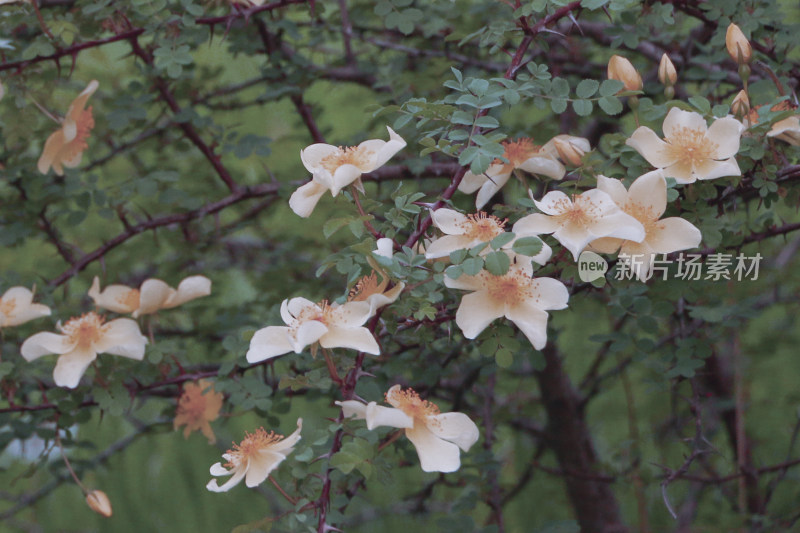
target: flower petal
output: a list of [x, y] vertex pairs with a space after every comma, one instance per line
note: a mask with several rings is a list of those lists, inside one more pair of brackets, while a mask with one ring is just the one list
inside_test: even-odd
[[532, 280], [531, 287], [536, 291], [536, 295], [533, 301], [533, 305], [543, 310], [558, 310], [567, 308], [569, 297], [569, 292], [565, 285], [560, 281], [552, 278], [543, 277]]
[[228, 470], [222, 466], [223, 465], [219, 462], [211, 466], [210, 471], [211, 475], [218, 476], [230, 475], [234, 472]]
[[[0, 298], [0, 302], [7, 304], [12, 303], [8, 316], [0, 310], [0, 328], [5, 327], [16, 326], [37, 318], [51, 315], [51, 309], [45, 305], [32, 303], [33, 294], [28, 288], [18, 286], [9, 288]], [[0, 304], [0, 308], [4, 307]]]
[[313, 174], [317, 172], [321, 167], [321, 162], [326, 158], [332, 155], [340, 152], [340, 148], [327, 144], [321, 143], [317, 143], [311, 145], [300, 151], [300, 157], [303, 164], [307, 170]]
[[431, 212], [431, 216], [433, 224], [444, 233], [448, 235], [463, 235], [466, 231], [466, 225], [469, 220], [467, 216], [454, 210], [445, 208], [441, 208]]
[[295, 353], [299, 353], [303, 351], [305, 347], [310, 345], [318, 341], [329, 332], [329, 328], [321, 322], [316, 320], [309, 320], [299, 325], [293, 338], [290, 333], [288, 337], [290, 341], [294, 341], [292, 347]]
[[69, 118], [76, 122], [79, 120], [80, 116], [84, 109], [88, 100], [98, 88], [99, 84], [97, 80], [91, 80], [87, 86], [72, 102], [68, 109], [67, 116]]
[[375, 402], [371, 402], [366, 406], [365, 417], [368, 429], [372, 430], [377, 427], [385, 426], [397, 428], [414, 428], [414, 419], [398, 408], [379, 406]]
[[306, 218], [310, 216], [321, 197], [329, 188], [314, 180], [312, 180], [298, 188], [291, 196], [289, 200], [289, 206], [299, 217]]
[[603, 237], [590, 241], [588, 248], [589, 249], [598, 253], [607, 254], [612, 254], [618, 251], [624, 240], [610, 237]]
[[471, 276], [463, 274], [455, 279], [451, 278], [445, 274], [444, 279], [444, 283], [446, 287], [451, 288], [465, 290], [476, 291], [481, 289], [485, 286], [481, 275]]
[[70, 352], [75, 349], [77, 342], [70, 340], [69, 336], [47, 332], [41, 332], [33, 335], [24, 341], [20, 349], [21, 356], [28, 361], [32, 361], [44, 355], [51, 354], [64, 354]]
[[696, 112], [688, 111], [683, 110], [677, 107], [672, 107], [665, 118], [662, 127], [665, 138], [669, 141], [674, 137], [679, 137], [684, 134], [684, 129], [702, 132], [705, 133], [708, 128], [706, 121], [703, 116]]
[[102, 326], [102, 337], [92, 345], [92, 349], [99, 353], [107, 353], [126, 357], [138, 360], [143, 360], [147, 338], [141, 334], [138, 323], [133, 320], [126, 318], [120, 318], [111, 321]]
[[456, 412], [450, 412], [437, 415], [429, 416], [426, 421], [427, 429], [436, 436], [440, 438], [455, 444], [464, 451], [468, 451], [471, 446], [479, 439], [479, 430], [476, 424], [465, 414]]
[[334, 197], [338, 195], [341, 190], [352, 183], [361, 176], [362, 170], [356, 166], [351, 164], [343, 164], [336, 168], [335, 172], [332, 177], [331, 184], [331, 193]]
[[731, 158], [739, 152], [741, 134], [744, 128], [742, 123], [732, 117], [723, 117], [715, 120], [709, 128], [705, 137], [717, 145], [717, 147], [711, 157], [714, 159], [726, 159]]
[[566, 170], [560, 162], [554, 159], [547, 157], [531, 157], [516, 167], [529, 173], [547, 176], [555, 180], [560, 180], [564, 177]]
[[46, 141], [43, 151], [37, 163], [37, 168], [42, 174], [46, 174], [52, 165], [57, 175], [63, 175], [63, 170], [59, 161], [56, 159], [58, 154], [61, 150], [65, 143], [63, 131], [60, 129], [50, 135]]
[[481, 187], [476, 198], [476, 209], [481, 209], [506, 183], [511, 175], [510, 171], [504, 173], [500, 173], [485, 182]]
[[[467, 171], [458, 186], [458, 190], [466, 194], [471, 194], [481, 188], [488, 179], [486, 175], [482, 174], [476, 175], [469, 171]], [[486, 173], [487, 175], [491, 171], [492, 167], [490, 166]]]
[[425, 257], [428, 259], [435, 259], [449, 256], [450, 253], [460, 249], [468, 249], [480, 243], [481, 241], [475, 242], [475, 239], [465, 235], [445, 235], [429, 243], [425, 251]]
[[545, 347], [547, 340], [547, 322], [549, 315], [538, 307], [534, 302], [526, 301], [508, 310], [507, 316], [522, 332], [531, 343], [536, 350], [541, 350]]
[[456, 313], [456, 323], [462, 331], [465, 337], [469, 339], [475, 339], [492, 321], [505, 315], [504, 305], [490, 298], [487, 290], [482, 290], [470, 294], [464, 295]]
[[287, 353], [295, 349], [291, 340], [290, 328], [281, 326], [268, 326], [257, 331], [251, 339], [249, 348], [246, 357], [247, 361], [251, 363], [255, 363]]
[[561, 227], [561, 223], [554, 217], [546, 214], [535, 213], [526, 216], [517, 221], [512, 228], [512, 232], [519, 238], [525, 236], [530, 236], [551, 233], [555, 232]]
[[[284, 301], [285, 305], [286, 303], [285, 312], [282, 304], [281, 313], [285, 323], [290, 324], [296, 320], [307, 308], [314, 308], [316, 312], [322, 312], [318, 305], [303, 297], [297, 297]], [[286, 318], [290, 316], [290, 320]]]
[[415, 446], [421, 465], [423, 471], [428, 472], [453, 472], [459, 469], [460, 465], [460, 454], [459, 447], [455, 444], [446, 441], [436, 436], [423, 424], [416, 424], [415, 427], [405, 430], [406, 435]]
[[534, 203], [539, 210], [548, 215], [559, 215], [572, 208], [573, 202], [566, 194], [560, 191], [552, 191], [548, 193], [539, 201], [534, 200]]
[[[332, 325], [324, 335], [319, 338], [320, 345], [324, 348], [334, 348], [338, 347], [352, 349], [374, 355], [380, 355], [380, 348], [372, 333], [366, 327], [347, 328], [337, 327]], [[366, 308], [369, 309], [368, 303]]]
[[695, 168], [696, 176], [697, 180], [707, 180], [729, 176], [737, 176], [741, 175], [741, 171], [735, 158], [731, 158], [723, 161], [706, 160]]
[[617, 206], [621, 208], [624, 207], [628, 199], [628, 192], [621, 180], [607, 177], [602, 175], [597, 175], [597, 189], [602, 191], [609, 195]]
[[93, 350], [82, 350], [76, 349], [68, 353], [60, 355], [55, 366], [53, 374], [55, 384], [62, 387], [73, 388], [77, 387], [81, 378], [90, 364], [96, 359], [97, 353]]
[[677, 161], [663, 169], [665, 178], [674, 178], [679, 184], [688, 184], [693, 183], [697, 180], [697, 176], [694, 173], [691, 163], [687, 161]]
[[271, 445], [270, 450], [288, 455], [296, 444], [301, 438], [301, 433], [303, 421], [302, 417], [297, 419], [297, 429], [291, 434], [283, 439]]
[[[628, 201], [638, 205], [640, 209], [647, 211], [655, 219], [659, 219], [666, 209], [667, 201], [666, 182], [662, 170], [659, 169], [643, 175], [636, 179], [631, 185], [628, 192]], [[623, 203], [620, 207], [624, 207]]]
[[131, 315], [135, 318], [142, 315], [153, 313], [163, 308], [165, 303], [172, 298], [174, 298], [176, 291], [163, 281], [158, 279], [148, 279], [142, 283], [140, 289], [139, 308]]
[[646, 240], [647, 244], [657, 253], [671, 253], [677, 251], [694, 248], [698, 247], [702, 239], [702, 235], [699, 229], [689, 222], [679, 217], [670, 217], [659, 221], [648, 233]]
[[359, 401], [353, 400], [348, 400], [344, 401], [335, 401], [334, 403], [342, 408], [342, 413], [345, 418], [365, 419], [367, 405]]
[[586, 246], [590, 242], [596, 237], [590, 234], [586, 227], [580, 224], [565, 224], [552, 234], [555, 238], [572, 253], [576, 262], [580, 253]]
[[632, 147], [653, 166], [659, 168], [664, 168], [673, 164], [678, 160], [673, 156], [669, 155], [668, 145], [661, 139], [649, 127], [641, 126], [635, 130], [631, 136], [626, 142], [627, 145]]
[[210, 295], [211, 291], [211, 280], [204, 276], [200, 275], [196, 275], [188, 277], [181, 281], [177, 288], [176, 293], [172, 294], [164, 304], [163, 308], [173, 308], [194, 299], [205, 296]]
[[329, 318], [331, 319], [329, 325], [344, 328], [353, 328], [363, 325], [370, 316], [370, 305], [364, 301], [351, 301], [337, 306], [333, 304], [329, 311]]
[[262, 449], [250, 458], [245, 478], [245, 485], [250, 488], [260, 485], [278, 465], [285, 460], [286, 455], [276, 452], [271, 449]]
[[139, 299], [138, 294], [138, 290], [122, 285], [116, 284], [107, 286], [101, 293], [100, 288], [99, 278], [95, 276], [91, 287], [88, 292], [96, 306], [118, 313], [130, 313], [138, 309]]
[[228, 475], [233, 474], [229, 480], [221, 486], [218, 486], [217, 479], [210, 480], [206, 487], [209, 491], [216, 492], [226, 492], [239, 483], [245, 477], [246, 469], [240, 468], [235, 469], [235, 470], [228, 472]]

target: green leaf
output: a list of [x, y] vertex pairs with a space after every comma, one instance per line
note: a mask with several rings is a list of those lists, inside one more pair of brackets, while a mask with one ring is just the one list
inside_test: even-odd
[[475, 121], [475, 126], [483, 128], [495, 128], [499, 127], [499, 122], [493, 117], [487, 116], [478, 117]]
[[618, 98], [611, 96], [605, 96], [598, 101], [599, 106], [603, 109], [603, 111], [610, 115], [615, 115], [620, 113], [623, 109], [622, 104]]
[[568, 97], [570, 89], [569, 84], [564, 78], [557, 77], [552, 80], [551, 88], [551, 92], [552, 96], [565, 98]]
[[587, 116], [591, 114], [593, 109], [593, 103], [589, 100], [574, 100], [572, 104], [574, 111], [580, 116]]
[[501, 251], [490, 252], [485, 258], [484, 261], [486, 269], [492, 274], [496, 276], [501, 276], [506, 274], [510, 266], [510, 260], [507, 254]]
[[512, 247], [512, 249], [515, 253], [531, 257], [535, 256], [541, 252], [544, 243], [537, 237], [530, 236], [520, 238], [515, 241]]
[[599, 89], [600, 96], [606, 97], [615, 95], [619, 92], [624, 88], [624, 83], [618, 80], [609, 79], [602, 82]]
[[462, 263], [467, 256], [467, 249], [461, 249], [451, 252], [449, 255], [450, 261], [455, 265]]
[[352, 221], [352, 217], [343, 217], [327, 220], [323, 225], [323, 234], [326, 239], [338, 231], [338, 230], [347, 225]]
[[567, 100], [562, 98], [555, 98], [550, 101], [551, 108], [554, 113], [559, 114], [563, 113], [567, 108]]
[[472, 257], [467, 259], [460, 265], [464, 273], [468, 275], [473, 276], [477, 275], [483, 268], [484, 261], [480, 258], [476, 257]]
[[711, 114], [711, 106], [709, 101], [705, 98], [701, 96], [693, 96], [688, 99], [689, 103], [696, 108], [701, 111], [702, 114], [706, 115]]
[[510, 367], [513, 363], [513, 352], [506, 348], [499, 348], [495, 354], [495, 361], [499, 368], [506, 368]]
[[506, 244], [510, 242], [515, 238], [515, 234], [511, 232], [504, 232], [494, 238], [490, 243], [491, 249], [497, 250], [501, 248]]
[[600, 8], [604, 6], [610, 2], [610, 0], [581, 0], [581, 7], [591, 10], [595, 10]]
[[592, 97], [597, 91], [600, 85], [598, 81], [590, 79], [585, 79], [578, 84], [576, 88], [576, 95], [580, 98], [586, 99]]

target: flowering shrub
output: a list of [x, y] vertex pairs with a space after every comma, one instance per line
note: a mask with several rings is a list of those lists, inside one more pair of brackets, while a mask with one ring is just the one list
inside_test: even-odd
[[796, 365], [800, 177], [797, 87], [800, 74], [797, 6], [757, 0], [744, 6], [725, 1], [648, 3], [619, 0], [531, 1], [296, 0], [209, 2], [32, 0], [0, 3], [0, 120], [3, 136], [0, 158], [0, 449], [0, 467], [11, 481], [0, 498], [0, 520], [23, 529], [129, 531], [399, 531], [413, 525], [432, 531], [789, 531], [798, 522]]

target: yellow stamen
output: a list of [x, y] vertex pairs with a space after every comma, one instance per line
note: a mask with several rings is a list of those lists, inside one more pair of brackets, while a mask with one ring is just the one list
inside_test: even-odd
[[681, 127], [676, 132], [671, 135], [667, 141], [667, 145], [664, 149], [667, 156], [675, 160], [681, 164], [689, 168], [695, 168], [705, 161], [712, 159], [719, 145], [707, 138], [704, 131]]
[[505, 149], [503, 156], [509, 163], [504, 163], [499, 159], [495, 159], [494, 164], [504, 164], [503, 171], [507, 172], [512, 170], [539, 153], [541, 146], [533, 144], [533, 138], [521, 138], [514, 141], [507, 141], [501, 142]]
[[369, 164], [372, 151], [361, 148], [357, 147], [338, 147], [337, 151], [327, 156], [320, 161], [320, 165], [332, 174], [335, 173], [336, 169], [341, 166], [346, 164], [350, 164], [362, 169], [366, 168]]
[[480, 212], [473, 214], [467, 215], [467, 221], [458, 225], [464, 229], [464, 235], [476, 240], [487, 242], [504, 232], [505, 225], [509, 219], [502, 220], [492, 215], [488, 215], [484, 212]]
[[245, 437], [240, 444], [232, 443], [234, 449], [230, 449], [226, 452], [232, 457], [227, 464], [223, 465], [227, 468], [232, 468], [240, 464], [244, 461], [256, 457], [260, 451], [277, 442], [283, 439], [282, 435], [277, 434], [272, 431], [268, 432], [261, 426], [253, 433], [245, 432]]
[[351, 290], [348, 296], [348, 301], [366, 301], [371, 295], [383, 293], [388, 283], [387, 278], [378, 284], [376, 272], [372, 272], [370, 275], [362, 277]]
[[438, 415], [440, 412], [438, 407], [434, 404], [426, 400], [422, 400], [414, 390], [410, 388], [404, 391], [398, 388], [385, 393], [386, 401], [394, 407], [400, 409], [407, 415], [415, 420], [426, 421], [427, 417]]
[[93, 312], [88, 312], [81, 316], [70, 319], [61, 329], [62, 333], [68, 336], [70, 342], [76, 343], [78, 347], [85, 350], [91, 348], [92, 345], [100, 340], [104, 334], [105, 326], [103, 326], [105, 318]]
[[140, 300], [140, 291], [137, 289], [131, 289], [123, 295], [117, 298], [117, 302], [126, 307], [133, 309], [138, 309]]

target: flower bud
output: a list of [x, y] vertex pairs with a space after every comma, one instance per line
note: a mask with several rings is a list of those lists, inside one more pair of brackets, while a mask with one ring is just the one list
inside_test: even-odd
[[642, 89], [643, 84], [641, 76], [628, 59], [618, 55], [613, 55], [608, 62], [608, 78], [617, 80], [624, 83], [624, 89], [628, 91], [637, 91]]
[[747, 115], [750, 110], [750, 106], [749, 99], [746, 92], [743, 90], [741, 90], [734, 99], [731, 104], [731, 111], [735, 116], [739, 117], [743, 117]]
[[102, 491], [98, 490], [93, 490], [87, 494], [86, 501], [89, 507], [95, 512], [105, 517], [112, 517], [112, 509], [110, 501], [106, 494]]
[[558, 155], [564, 162], [577, 167], [582, 165], [582, 159], [585, 154], [584, 150], [576, 144], [570, 141], [557, 138], [553, 138], [553, 143], [558, 154]]
[[667, 86], [671, 86], [675, 84], [677, 80], [677, 73], [674, 65], [666, 53], [664, 53], [661, 58], [658, 70], [658, 77], [662, 84]]
[[736, 24], [731, 23], [728, 28], [726, 34], [726, 45], [729, 55], [740, 65], [750, 62], [752, 55], [752, 49], [750, 43], [741, 30]]

